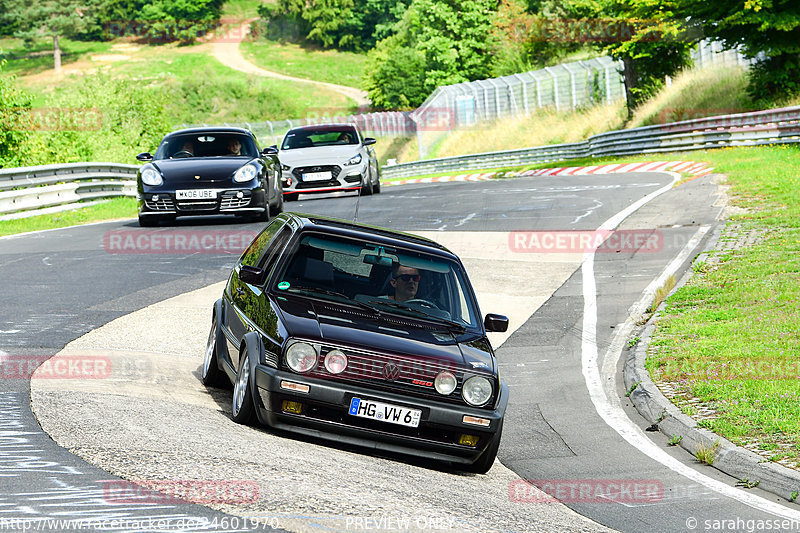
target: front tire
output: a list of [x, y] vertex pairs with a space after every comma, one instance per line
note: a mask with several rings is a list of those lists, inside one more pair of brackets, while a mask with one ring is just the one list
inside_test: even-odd
[[373, 194], [373, 185], [371, 177], [369, 177], [367, 181], [366, 185], [362, 186], [361, 191], [361, 195], [364, 196], [369, 196]]
[[222, 374], [219, 368], [218, 350], [217, 343], [218, 338], [216, 313], [213, 319], [211, 328], [205, 351], [203, 365], [201, 369], [201, 380], [204, 385], [211, 386], [222, 387], [226, 379]]
[[278, 198], [277, 205], [274, 207], [270, 206], [269, 209], [271, 216], [276, 216], [283, 212], [284, 202], [283, 193], [278, 194]]
[[232, 418], [234, 422], [246, 425], [252, 425], [254, 418], [254, 404], [250, 379], [250, 374], [249, 353], [246, 345], [243, 345], [240, 357], [240, 363], [234, 387], [232, 402]]

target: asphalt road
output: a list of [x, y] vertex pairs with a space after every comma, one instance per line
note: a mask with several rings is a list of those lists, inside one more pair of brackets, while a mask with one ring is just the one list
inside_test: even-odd
[[[772, 521], [789, 513], [765, 512], [767, 501], [780, 506], [777, 497], [751, 490], [746, 493], [764, 498], [748, 506], [730, 494], [712, 489], [708, 477], [731, 487], [737, 482], [697, 463], [682, 450], [668, 447], [659, 434], [649, 434], [654, 444], [697, 475], [692, 475], [653, 459], [653, 454], [629, 444], [621, 427], [608, 424], [593, 394], [586, 363], [586, 266], [569, 277], [545, 303], [498, 349], [503, 375], [513, 391], [499, 460], [521, 477], [555, 489], [570, 507], [602, 524], [624, 531], [715, 531], [752, 530], [748, 521]], [[239, 253], [236, 249], [181, 253], [118, 253], [110, 248], [110, 236], [255, 231], [259, 226], [189, 220], [170, 228], [140, 229], [131, 220], [0, 239], [0, 273], [6, 305], [0, 308], [0, 350], [15, 356], [49, 356], [80, 335], [152, 303], [223, 280]], [[622, 175], [558, 177], [384, 188], [382, 195], [360, 199], [359, 221], [410, 231], [475, 232], [545, 232], [551, 236], [569, 231], [592, 230], [636, 201], [670, 183], [671, 176], [664, 174], [630, 174]], [[0, 518], [59, 516], [80, 516], [105, 516], [120, 512], [126, 516], [223, 516], [198, 506], [168, 505], [155, 508], [108, 506], [96, 481], [110, 476], [71, 455], [40, 432], [28, 406], [28, 381], [4, 379], [0, 408], [2, 418]], [[622, 227], [649, 238], [655, 236], [657, 246], [649, 251], [625, 242], [596, 254], [591, 275], [596, 284], [596, 344], [601, 366], [615, 331], [643, 290], [701, 228], [712, 228], [719, 212], [714, 188], [706, 178], [687, 183], [652, 200], [625, 220]], [[585, 492], [570, 496], [569, 488], [586, 479], [595, 492], [625, 479], [635, 487], [656, 488], [656, 497], [633, 495], [625, 501], [610, 501]], [[355, 197], [302, 199], [286, 206], [291, 210], [351, 218], [355, 207]], [[535, 522], [545, 503], [527, 500], [523, 484], [507, 496], [531, 516], [531, 530], [548, 528]], [[508, 240], [513, 253], [535, 253], [546, 233], [519, 234], [525, 238]], [[491, 277], [491, 263], [486, 271], [470, 270], [471, 277]], [[644, 427], [644, 421], [627, 408], [630, 423]], [[618, 382], [613, 384], [625, 410], [624, 392]], [[54, 501], [71, 503], [65, 510], [51, 505]]]

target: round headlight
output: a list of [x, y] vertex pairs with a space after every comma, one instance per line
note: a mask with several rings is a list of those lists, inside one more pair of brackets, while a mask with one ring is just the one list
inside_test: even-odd
[[155, 170], [151, 168], [147, 168], [141, 172], [141, 178], [143, 183], [150, 186], [157, 186], [162, 184], [163, 180], [160, 174]]
[[488, 402], [492, 395], [492, 384], [487, 378], [479, 376], [473, 376], [466, 380], [462, 388], [462, 396], [467, 403], [473, 406], [482, 406]]
[[347, 357], [341, 350], [333, 350], [326, 355], [324, 361], [324, 365], [328, 372], [332, 374], [340, 374], [346, 369], [348, 361]]
[[250, 181], [256, 177], [257, 173], [256, 167], [252, 164], [247, 164], [237, 170], [234, 175], [234, 182], [246, 182]]
[[289, 347], [286, 354], [286, 361], [288, 366], [294, 371], [300, 373], [307, 372], [316, 366], [317, 359], [317, 353], [314, 347], [307, 343], [303, 342], [298, 342]]
[[435, 388], [440, 394], [447, 395], [451, 394], [455, 389], [457, 385], [457, 379], [450, 371], [440, 371], [437, 375], [434, 381]]

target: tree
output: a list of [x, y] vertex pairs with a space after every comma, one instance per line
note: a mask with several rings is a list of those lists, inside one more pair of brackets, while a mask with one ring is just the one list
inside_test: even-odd
[[690, 52], [696, 44], [697, 38], [689, 33], [685, 25], [677, 19], [676, 14], [661, 0], [611, 0], [608, 4], [602, 7], [599, 14], [607, 17], [606, 22], [615, 29], [604, 32], [612, 42], [601, 46], [614, 58], [623, 61], [628, 112], [630, 117], [636, 107], [663, 87], [665, 77], [673, 75], [691, 63]]
[[[495, 0], [414, 0], [395, 27], [395, 34], [379, 42], [369, 55], [364, 84], [374, 104], [383, 107], [416, 107], [438, 86], [486, 78], [491, 75], [490, 30], [496, 4]], [[393, 79], [401, 75], [401, 80]]]
[[7, 0], [8, 16], [19, 26], [14, 35], [28, 41], [43, 37], [53, 38], [53, 46], [54, 68], [57, 73], [61, 71], [61, 51], [59, 39], [63, 37], [74, 37], [86, 32], [93, 23], [98, 0], [40, 0], [36, 2], [31, 2], [27, 0]]
[[685, 18], [701, 29], [705, 36], [721, 40], [727, 48], [740, 48], [745, 57], [757, 59], [750, 78], [750, 92], [755, 100], [767, 100], [800, 93], [800, 3], [796, 0], [729, 0], [725, 2], [713, 2], [705, 0], [667, 0], [669, 7], [674, 10], [677, 16]]

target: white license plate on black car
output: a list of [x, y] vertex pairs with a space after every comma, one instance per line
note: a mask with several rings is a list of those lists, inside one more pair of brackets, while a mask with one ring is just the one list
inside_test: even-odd
[[349, 412], [350, 415], [411, 427], [418, 427], [422, 411], [418, 409], [411, 409], [390, 404], [357, 398], [354, 397], [351, 401]]
[[303, 173], [302, 175], [303, 181], [324, 181], [332, 179], [332, 174], [329, 170], [324, 172], [317, 172]]
[[218, 190], [208, 189], [192, 189], [190, 190], [176, 190], [176, 199], [179, 200], [202, 199], [216, 199]]

